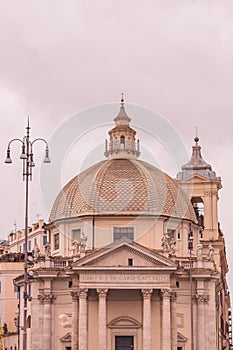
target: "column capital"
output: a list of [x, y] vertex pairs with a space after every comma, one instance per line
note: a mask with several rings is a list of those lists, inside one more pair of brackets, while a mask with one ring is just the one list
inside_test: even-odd
[[161, 290], [160, 294], [162, 298], [171, 298], [171, 289], [161, 289]]
[[207, 303], [209, 300], [209, 295], [203, 294], [196, 294], [194, 297], [194, 298], [196, 301], [196, 302], [200, 304], [201, 303]]
[[79, 299], [86, 299], [87, 298], [88, 290], [89, 289], [83, 288], [81, 289], [79, 289], [78, 292]]
[[106, 288], [97, 288], [96, 290], [98, 294], [99, 298], [106, 298], [107, 292], [108, 294], [108, 289]]
[[76, 302], [78, 299], [79, 295], [77, 291], [71, 291], [71, 293], [70, 293], [72, 298], [72, 302]]
[[40, 294], [39, 293], [38, 298], [40, 302], [40, 303], [44, 304], [45, 303], [49, 303], [49, 304], [54, 302], [56, 298], [56, 296], [55, 296], [51, 293], [42, 293], [44, 294]]
[[152, 295], [153, 291], [153, 289], [142, 289], [141, 292], [143, 296], [144, 299], [150, 299]]
[[170, 294], [171, 301], [174, 302], [177, 300], [177, 293], [173, 291], [171, 291]]

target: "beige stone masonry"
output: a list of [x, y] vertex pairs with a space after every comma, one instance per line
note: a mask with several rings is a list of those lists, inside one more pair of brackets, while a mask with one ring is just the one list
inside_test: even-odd
[[87, 309], [87, 299], [88, 289], [79, 289], [79, 350], [86, 350], [88, 349], [87, 326], [87, 316], [88, 318]]
[[106, 300], [108, 289], [97, 289], [97, 291], [99, 299], [99, 308], [98, 317], [99, 321], [98, 330], [99, 328], [98, 335], [98, 340], [99, 346], [98, 348], [102, 350], [107, 350], [107, 335], [106, 312]]

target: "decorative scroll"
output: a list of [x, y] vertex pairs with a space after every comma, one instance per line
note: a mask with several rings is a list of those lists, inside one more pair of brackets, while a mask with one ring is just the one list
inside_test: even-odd
[[76, 302], [78, 299], [79, 295], [77, 291], [71, 291], [72, 302]]
[[42, 293], [44, 294], [40, 294], [39, 293], [38, 298], [41, 304], [42, 303], [53, 303], [55, 301], [56, 297], [57, 296], [55, 296], [51, 293]]
[[100, 288], [98, 289], [97, 290], [97, 291], [99, 298], [106, 298], [107, 292], [108, 294], [108, 289], [106, 289], [102, 288], [104, 289]]
[[205, 294], [196, 294], [195, 297], [194, 297], [198, 304], [199, 303], [205, 303], [209, 301], [209, 296]]
[[86, 289], [82, 288], [84, 289], [79, 289], [78, 293], [79, 299], [86, 299], [87, 298], [88, 290], [89, 289]]
[[141, 291], [144, 299], [150, 299], [153, 292], [153, 289], [142, 289]]
[[177, 299], [177, 293], [172, 291], [171, 293], [170, 291], [170, 297], [172, 302], [175, 302]]
[[161, 297], [164, 298], [170, 298], [171, 296], [171, 290], [169, 289], [161, 289]]

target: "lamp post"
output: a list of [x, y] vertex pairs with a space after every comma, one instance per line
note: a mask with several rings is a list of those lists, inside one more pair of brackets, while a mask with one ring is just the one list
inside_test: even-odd
[[193, 244], [194, 236], [193, 238], [193, 233], [191, 227], [191, 223], [190, 223], [188, 235], [188, 248], [189, 252], [190, 268], [190, 314], [191, 338], [191, 350], [194, 350], [194, 344], [193, 325], [193, 302], [192, 297], [193, 293], [192, 288], [192, 258]]
[[45, 154], [44, 163], [50, 163], [48, 144], [47, 141], [42, 138], [37, 138], [32, 141], [30, 139], [30, 132], [29, 119], [28, 124], [26, 128], [26, 134], [22, 140], [18, 138], [14, 138], [8, 143], [7, 152], [7, 156], [4, 163], [11, 164], [12, 160], [10, 154], [10, 149], [11, 143], [15, 141], [19, 141], [22, 146], [22, 150], [20, 158], [23, 162], [23, 181], [25, 181], [25, 236], [24, 243], [25, 241], [24, 254], [24, 288], [23, 297], [24, 301], [23, 306], [24, 307], [23, 312], [23, 350], [27, 350], [27, 302], [29, 297], [28, 292], [28, 264], [29, 266], [28, 257], [28, 211], [29, 189], [29, 179], [32, 180], [32, 169], [35, 165], [33, 158], [33, 146], [35, 142], [40, 141], [44, 142], [46, 146], [45, 150]]

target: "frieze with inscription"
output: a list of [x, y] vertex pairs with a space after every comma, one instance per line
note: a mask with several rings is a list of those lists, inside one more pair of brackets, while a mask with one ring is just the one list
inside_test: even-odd
[[121, 283], [128, 282], [136, 283], [139, 282], [145, 282], [158, 283], [169, 282], [169, 275], [161, 274], [144, 274], [146, 275], [140, 274], [80, 274], [80, 282], [123, 282]]

